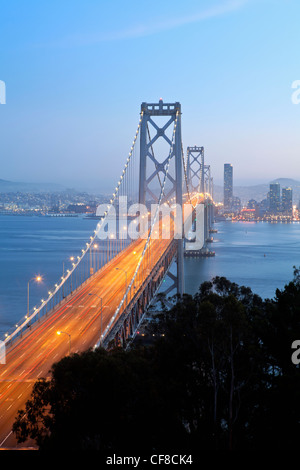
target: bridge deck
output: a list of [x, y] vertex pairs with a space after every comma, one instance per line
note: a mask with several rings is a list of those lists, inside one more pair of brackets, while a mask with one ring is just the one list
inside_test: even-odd
[[[16, 447], [16, 440], [11, 430], [17, 411], [23, 407], [30, 396], [33, 384], [37, 379], [49, 376], [52, 364], [68, 354], [70, 346], [72, 353], [81, 352], [95, 346], [114, 314], [126, 292], [126, 288], [133, 276], [146, 243], [146, 239], [140, 238], [132, 243], [104, 267], [95, 274], [44, 317], [35, 323], [9, 345], [6, 352], [6, 365], [0, 364], [0, 447]], [[142, 285], [144, 281], [173, 242], [173, 238], [151, 240], [151, 250], [144, 256], [139, 275], [135, 277], [134, 286], [128, 294], [127, 303], [129, 304], [132, 298]], [[57, 331], [67, 332], [71, 338], [64, 334], [57, 335]], [[193, 198], [195, 202], [200, 202], [198, 198]], [[102, 297], [102, 316], [101, 313], [101, 301]]]
[[[100, 299], [94, 295], [88, 293], [93, 293], [102, 298], [102, 332], [106, 327], [119, 304], [126, 290], [126, 280], [125, 273], [114, 268], [121, 267], [127, 271], [128, 281], [131, 279], [147, 240], [139, 239], [130, 244], [123, 252], [106, 267], [97, 273], [45, 317], [37, 322], [12, 344], [8, 346], [5, 365], [0, 365], [0, 447], [11, 447], [16, 445], [15, 437], [11, 434], [11, 429], [17, 410], [22, 408], [29, 397], [34, 383], [38, 378], [47, 377], [52, 364], [68, 354], [69, 348], [69, 337], [64, 334], [58, 336], [56, 332], [60, 330], [68, 333], [71, 337], [71, 353], [83, 351], [93, 347], [99, 339], [101, 330], [101, 316]], [[152, 240], [151, 257], [145, 261], [143, 268], [149, 272], [173, 240]], [[138, 275], [135, 282], [137, 289], [141, 281]]]

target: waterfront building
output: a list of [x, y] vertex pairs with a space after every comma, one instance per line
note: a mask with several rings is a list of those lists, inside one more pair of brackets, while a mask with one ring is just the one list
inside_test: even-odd
[[247, 208], [250, 209], [255, 209], [258, 205], [257, 201], [253, 199], [250, 199], [247, 204]]
[[282, 202], [281, 206], [282, 212], [283, 213], [286, 215], [288, 215], [292, 216], [293, 211], [293, 207], [292, 202], [293, 194], [292, 189], [288, 187], [289, 188], [282, 188]]
[[231, 208], [232, 212], [236, 212], [235, 213], [240, 211], [242, 206], [241, 203], [241, 199], [239, 197], [233, 196], [232, 199]]
[[270, 213], [275, 215], [279, 213], [281, 208], [280, 199], [280, 184], [278, 183], [271, 183], [270, 185], [269, 198], [269, 211]]
[[230, 210], [232, 206], [233, 196], [233, 167], [230, 163], [225, 163], [224, 166], [224, 209], [226, 210]]

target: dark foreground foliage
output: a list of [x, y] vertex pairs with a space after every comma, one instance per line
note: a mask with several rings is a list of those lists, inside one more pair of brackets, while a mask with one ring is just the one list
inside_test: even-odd
[[32, 437], [41, 449], [92, 449], [121, 452], [131, 449], [138, 451], [168, 451], [235, 450], [282, 450], [298, 448], [300, 435], [300, 368], [291, 361], [293, 340], [300, 339], [300, 272], [295, 268], [294, 279], [281, 291], [277, 289], [275, 299], [263, 301], [248, 288], [238, 286], [224, 278], [216, 277], [210, 282], [203, 283], [195, 296], [186, 295], [175, 304], [171, 311], [164, 310], [150, 326], [151, 334], [159, 333], [159, 339], [149, 346], [138, 345], [129, 351], [119, 350], [106, 351], [101, 349], [73, 355], [53, 365], [51, 381], [40, 380], [35, 384], [31, 399], [24, 410], [20, 411], [13, 428], [20, 443]]

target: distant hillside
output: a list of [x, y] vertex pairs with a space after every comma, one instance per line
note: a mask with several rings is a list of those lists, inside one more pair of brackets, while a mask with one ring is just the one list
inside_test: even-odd
[[[293, 203], [298, 205], [300, 198], [300, 181], [292, 179], [286, 178], [279, 178], [274, 180], [267, 184], [263, 184], [250, 186], [234, 186], [234, 195], [240, 198], [242, 203], [244, 204], [251, 199], [254, 199], [259, 202], [267, 197], [267, 194], [269, 190], [269, 183], [279, 183], [281, 188], [286, 187], [291, 187], [293, 190]], [[214, 196], [216, 201], [223, 202], [223, 186], [219, 186], [215, 185], [214, 188]]]
[[290, 187], [294, 189], [300, 189], [300, 181], [288, 178], [279, 178], [270, 182], [273, 183], [279, 183], [281, 187]]
[[[1, 179], [0, 180], [0, 193], [15, 192], [37, 193], [48, 192], [61, 192], [66, 190], [67, 188], [62, 185], [53, 183], [35, 183], [13, 182]], [[269, 182], [268, 184], [264, 184], [249, 186], [234, 186], [234, 196], [240, 197], [242, 204], [247, 203], [250, 199], [254, 199], [259, 202], [267, 197], [267, 194], [269, 190]], [[293, 190], [293, 203], [298, 205], [300, 198], [300, 181], [287, 178], [279, 178], [270, 182], [273, 183], [275, 182], [280, 184], [281, 188], [286, 187], [291, 187]], [[223, 202], [223, 186], [214, 185], [214, 197], [216, 201]]]
[[50, 192], [54, 192], [63, 191], [67, 188], [59, 184], [49, 183], [33, 183], [13, 182], [1, 179], [0, 180], [0, 193], [13, 192], [24, 192], [31, 193]]

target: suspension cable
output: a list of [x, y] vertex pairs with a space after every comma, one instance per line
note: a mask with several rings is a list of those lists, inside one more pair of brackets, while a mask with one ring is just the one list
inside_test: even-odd
[[169, 169], [170, 162], [173, 152], [174, 142], [179, 112], [176, 112], [176, 117], [174, 122], [174, 126], [171, 144], [169, 154], [167, 159], [165, 172], [159, 199], [156, 209], [152, 224], [150, 228], [146, 242], [141, 256], [132, 278], [124, 294], [122, 299], [113, 316], [107, 326], [102, 336], [102, 341], [110, 329], [112, 325], [116, 319], [124, 302], [125, 302], [137, 275], [145, 254], [150, 244], [151, 238], [159, 211], [159, 207], [161, 203], [164, 192], [165, 185], [167, 176]]
[[51, 293], [49, 290], [49, 297], [45, 300], [43, 299], [40, 306], [38, 308], [34, 307], [34, 312], [30, 315], [26, 315], [25, 320], [18, 323], [16, 329], [10, 334], [6, 333], [5, 336], [4, 343], [6, 343], [13, 339], [16, 335], [22, 331], [25, 326], [41, 312], [43, 308], [47, 306], [48, 302], [50, 302], [63, 286], [80, 264], [83, 259], [84, 259], [86, 254], [92, 246], [96, 238], [99, 231], [105, 222], [110, 209], [114, 203], [119, 192], [122, 182], [124, 178], [127, 173], [127, 169], [132, 157], [134, 149], [136, 143], [140, 128], [144, 113], [145, 112], [141, 111], [139, 121], [132, 145], [128, 156], [126, 161], [125, 166], [111, 199], [107, 209], [104, 214], [104, 216], [101, 221], [97, 224], [97, 228], [94, 231], [94, 235], [90, 237], [90, 242], [86, 243], [86, 247], [81, 250], [81, 256], [77, 256], [77, 262], [73, 263], [73, 267], [62, 277], [60, 283], [55, 284], [55, 288]]

